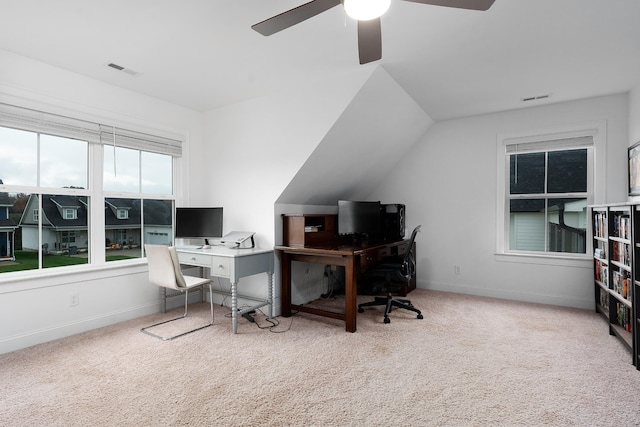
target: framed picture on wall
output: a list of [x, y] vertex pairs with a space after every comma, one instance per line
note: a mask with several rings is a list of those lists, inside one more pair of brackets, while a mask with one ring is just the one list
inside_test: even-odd
[[640, 195], [640, 142], [638, 142], [632, 146], [628, 150], [628, 174], [629, 190], [628, 192], [629, 196], [636, 196]]

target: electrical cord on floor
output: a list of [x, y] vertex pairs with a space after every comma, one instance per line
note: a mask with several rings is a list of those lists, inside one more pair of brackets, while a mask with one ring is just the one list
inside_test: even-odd
[[265, 316], [265, 321], [270, 325], [263, 326], [258, 323], [257, 319], [253, 321], [259, 329], [267, 329], [273, 333], [282, 333], [286, 332], [290, 330], [293, 322], [293, 317], [292, 317], [288, 327], [283, 330], [273, 330], [282, 323], [278, 319], [267, 316], [261, 309], [258, 309], [259, 312]]
[[[270, 317], [264, 313], [261, 309], [257, 309], [261, 314], [265, 316], [264, 322], [268, 322], [268, 325], [261, 325], [256, 318], [252, 317], [249, 319], [243, 315], [241, 316], [251, 323], [255, 324], [258, 329], [267, 329], [273, 333], [281, 333], [289, 331], [293, 322], [293, 317], [287, 329], [277, 331], [273, 329], [281, 325], [281, 323], [278, 319]], [[224, 315], [225, 318], [232, 318], [232, 311]], [[245, 309], [249, 307], [247, 304], [238, 308], [238, 311]], [[249, 316], [253, 313], [245, 313]]]
[[[286, 332], [290, 330], [293, 322], [293, 315], [287, 329], [278, 331], [273, 329], [280, 325], [280, 321], [276, 318], [272, 318], [267, 315], [260, 309], [257, 310], [265, 316], [265, 321], [270, 325], [263, 326], [258, 323], [257, 319], [253, 318], [250, 313], [246, 313], [247, 316], [243, 315], [242, 317], [248, 321], [255, 324], [259, 329], [267, 329], [273, 333], [281, 333]], [[222, 283], [220, 278], [216, 277], [219, 290], [230, 293], [231, 289], [223, 289]], [[220, 304], [221, 307], [225, 306], [225, 303], [229, 295], [224, 295], [224, 296]], [[247, 305], [245, 305], [238, 307], [238, 311], [251, 307]], [[232, 311], [224, 315], [225, 318], [232, 318]]]

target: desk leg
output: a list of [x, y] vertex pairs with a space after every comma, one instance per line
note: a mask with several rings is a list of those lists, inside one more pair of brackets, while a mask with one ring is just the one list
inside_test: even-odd
[[233, 334], [237, 334], [238, 320], [238, 309], [237, 304], [238, 306], [237, 295], [237, 282], [231, 281], [231, 302], [232, 318]]
[[345, 328], [347, 332], [356, 332], [357, 301], [357, 280], [355, 264], [355, 256], [347, 256], [345, 266], [345, 318], [346, 326]]
[[270, 312], [269, 314], [270, 318], [274, 318], [274, 291], [273, 274], [274, 273], [271, 272], [267, 273], [268, 277], [268, 299], [270, 306]]
[[291, 259], [290, 255], [285, 252], [282, 252], [281, 257], [281, 315], [284, 317], [291, 317]]

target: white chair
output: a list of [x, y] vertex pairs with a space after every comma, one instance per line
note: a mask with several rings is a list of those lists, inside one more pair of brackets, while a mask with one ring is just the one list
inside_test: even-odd
[[193, 276], [183, 275], [175, 248], [162, 245], [157, 245], [145, 244], [145, 250], [148, 262], [149, 272], [149, 281], [159, 286], [180, 291], [185, 293], [185, 303], [184, 314], [179, 317], [167, 320], [145, 327], [140, 330], [144, 333], [166, 341], [203, 329], [212, 325], [214, 320], [213, 313], [213, 304], [212, 300], [210, 301], [211, 311], [211, 322], [205, 325], [170, 337], [165, 337], [152, 333], [147, 329], [163, 324], [187, 317], [188, 297], [188, 293], [190, 289], [208, 284], [211, 298], [212, 286], [212, 280]]

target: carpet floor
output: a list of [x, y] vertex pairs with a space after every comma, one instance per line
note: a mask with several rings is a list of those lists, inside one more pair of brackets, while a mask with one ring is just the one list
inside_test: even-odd
[[[207, 426], [215, 425], [324, 426], [623, 426], [640, 425], [640, 374], [631, 363], [631, 354], [609, 333], [607, 324], [595, 312], [417, 289], [409, 295], [414, 305], [423, 311], [424, 320], [417, 320], [414, 313], [393, 310], [390, 324], [382, 324], [382, 308], [372, 308], [358, 315], [357, 333], [345, 333], [343, 322], [300, 313], [288, 318], [274, 318], [274, 327], [262, 313], [255, 313], [255, 324], [240, 318], [239, 334], [232, 335], [228, 308], [215, 306], [215, 325], [167, 343], [139, 332], [140, 328], [175, 313], [155, 314], [9, 353], [0, 356], [0, 424], [7, 426]], [[209, 309], [207, 304], [195, 304], [189, 313], [194, 317], [166, 327], [165, 333], [205, 320]], [[345, 302], [339, 297], [318, 304], [341, 305]]]

